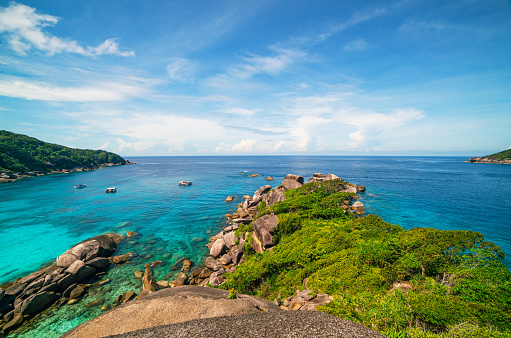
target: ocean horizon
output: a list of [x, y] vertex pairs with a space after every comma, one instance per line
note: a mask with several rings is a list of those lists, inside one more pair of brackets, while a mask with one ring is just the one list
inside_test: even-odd
[[[102, 233], [113, 232], [124, 235], [129, 231], [140, 233], [139, 237], [122, 241], [115, 254], [134, 252], [135, 258], [110, 270], [107, 276], [112, 281], [106, 292], [88, 295], [90, 300], [101, 298], [107, 304], [124, 291], [137, 291], [138, 282], [132, 278], [134, 271], [142, 268], [145, 263], [160, 260], [166, 263], [154, 268], [155, 280], [174, 278], [170, 266], [183, 257], [190, 259], [197, 265], [202, 263], [208, 252], [206, 246], [208, 238], [227, 226], [224, 215], [236, 210], [244, 195], [251, 195], [262, 185], [278, 186], [287, 174], [303, 175], [306, 182], [315, 173], [332, 173], [351, 183], [366, 186], [366, 192], [358, 193], [367, 213], [378, 215], [388, 222], [401, 225], [405, 229], [417, 227], [429, 227], [445, 230], [467, 230], [479, 232], [502, 249], [506, 255], [505, 264], [510, 268], [511, 242], [508, 234], [511, 229], [511, 166], [501, 165], [465, 163], [467, 157], [457, 156], [184, 156], [178, 157], [142, 156], [129, 158], [135, 165], [111, 167], [89, 172], [50, 175], [24, 179], [0, 185], [0, 234], [2, 241], [0, 248], [0, 283], [24, 276], [47, 264], [79, 241]], [[63, 308], [31, 330], [47, 336], [58, 336], [76, 325], [101, 314], [101, 309], [76, 306], [71, 310]], [[105, 194], [106, 187], [117, 187], [117, 194]], [[192, 181], [192, 186], [177, 186], [180, 180]], [[75, 184], [87, 184], [85, 189], [73, 189]], [[236, 196], [233, 202], [225, 202], [226, 196]], [[272, 176], [274, 181], [265, 181], [266, 176]]]

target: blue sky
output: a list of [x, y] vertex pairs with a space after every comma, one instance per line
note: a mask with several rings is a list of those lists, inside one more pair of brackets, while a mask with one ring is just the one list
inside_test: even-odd
[[424, 1], [418, 0], [388, 1], [130, 1], [81, 1], [53, 0], [5, 2], [0, 3], [0, 128], [71, 147], [109, 150], [124, 155], [259, 155], [484, 155], [511, 147], [511, 5], [509, 1], [493, 0]]

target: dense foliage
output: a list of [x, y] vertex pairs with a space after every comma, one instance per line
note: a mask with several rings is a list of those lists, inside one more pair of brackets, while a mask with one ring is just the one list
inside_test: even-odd
[[485, 156], [482, 158], [490, 158], [498, 160], [511, 159], [511, 149], [509, 149], [490, 155]]
[[222, 287], [263, 297], [271, 301], [294, 295], [296, 290], [303, 290], [303, 279], [309, 278], [308, 286], [314, 292], [332, 295], [334, 300], [319, 310], [360, 323], [389, 335], [421, 337], [439, 337], [435, 333], [448, 337], [507, 336], [511, 333], [511, 274], [502, 261], [504, 254], [498, 247], [478, 233], [469, 231], [443, 231], [430, 228], [417, 228], [406, 230], [386, 222], [374, 215], [356, 218], [341, 208], [344, 199], [349, 196], [332, 189], [333, 181], [328, 188], [308, 184], [301, 188], [286, 192], [287, 199], [271, 207], [260, 206], [260, 215], [272, 211], [280, 217], [277, 231], [279, 242], [272, 251], [257, 254], [250, 250], [246, 261], [228, 276]]
[[54, 144], [47, 143], [25, 135], [17, 134], [2, 130], [0, 130], [0, 170], [16, 172], [22, 172], [39, 171], [46, 172], [54, 170], [71, 169], [79, 167], [90, 168], [94, 168], [107, 163], [124, 164], [125, 160], [121, 156], [102, 150], [94, 150], [74, 149]]

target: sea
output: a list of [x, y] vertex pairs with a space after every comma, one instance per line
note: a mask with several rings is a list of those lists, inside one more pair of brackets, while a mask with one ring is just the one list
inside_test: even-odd
[[[332, 173], [351, 183], [365, 186], [367, 190], [359, 195], [367, 213], [378, 215], [388, 222], [400, 225], [404, 228], [429, 227], [445, 230], [469, 230], [479, 232], [502, 249], [506, 255], [504, 263], [511, 268], [511, 165], [465, 163], [466, 157], [387, 157], [315, 156], [202, 156], [198, 157], [129, 157], [135, 165], [116, 166], [93, 171], [28, 178], [0, 185], [0, 284], [26, 275], [53, 262], [55, 258], [80, 241], [102, 233], [112, 232], [124, 235], [131, 230], [141, 235], [120, 242], [115, 254], [134, 252], [134, 257], [126, 263], [113, 268], [101, 278], [110, 280], [104, 286], [92, 289], [80, 302], [48, 311], [36, 322], [11, 336], [34, 337], [57, 337], [72, 328], [103, 313], [118, 295], [126, 291], [140, 292], [140, 282], [132, 275], [146, 263], [164, 261], [153, 269], [156, 280], [176, 278], [180, 271], [171, 269], [173, 264], [185, 257], [199, 265], [206, 259], [208, 238], [227, 226], [225, 214], [234, 212], [245, 195], [252, 195], [260, 187], [267, 184], [277, 187], [288, 173], [302, 175], [306, 181], [315, 173]], [[180, 180], [193, 181], [191, 186], [178, 186]], [[117, 193], [105, 194], [107, 187], [117, 187]], [[225, 202], [226, 196], [235, 196], [234, 202]], [[84, 189], [74, 189], [76, 184], [87, 184]], [[95, 301], [100, 305], [85, 306]], [[269, 175], [274, 181], [265, 181]]]

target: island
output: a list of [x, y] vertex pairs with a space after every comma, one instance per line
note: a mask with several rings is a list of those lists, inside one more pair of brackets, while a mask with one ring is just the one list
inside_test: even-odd
[[467, 160], [466, 162], [473, 163], [483, 163], [504, 164], [511, 164], [511, 149], [508, 149], [491, 155], [487, 155], [482, 157], [473, 157]]
[[129, 160], [125, 160], [120, 156], [116, 154], [102, 150], [76, 149], [41, 141], [35, 138], [20, 134], [13, 133], [5, 130], [0, 130], [0, 183], [11, 182], [19, 178], [44, 175], [58, 173], [67, 173], [93, 170], [111, 166], [133, 164]]

